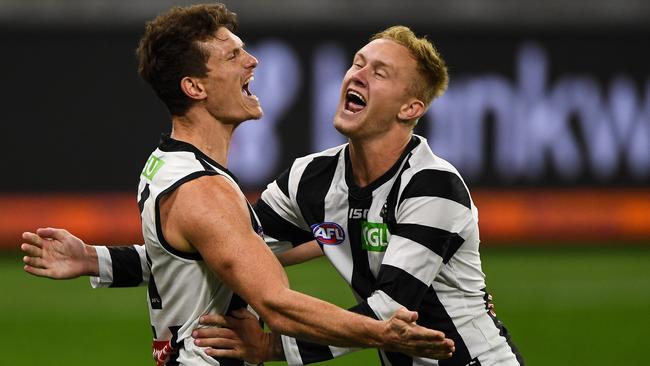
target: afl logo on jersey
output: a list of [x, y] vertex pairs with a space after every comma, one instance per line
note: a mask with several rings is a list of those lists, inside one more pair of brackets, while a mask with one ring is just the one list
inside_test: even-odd
[[345, 237], [344, 231], [342, 227], [336, 223], [332, 222], [323, 222], [325, 223], [316, 224], [312, 225], [311, 228], [314, 236], [319, 243], [323, 245], [336, 245], [340, 244], [344, 241]]

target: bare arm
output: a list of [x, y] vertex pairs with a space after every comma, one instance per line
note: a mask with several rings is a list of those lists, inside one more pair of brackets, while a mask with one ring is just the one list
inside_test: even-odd
[[161, 203], [161, 218], [165, 235], [170, 243], [179, 249], [198, 250], [206, 262], [222, 281], [247, 301], [262, 317], [273, 331], [321, 343], [343, 346], [373, 347], [431, 357], [442, 349], [451, 350], [452, 342], [444, 339], [444, 334], [414, 325], [417, 313], [410, 312], [402, 327], [395, 329], [389, 321], [379, 321], [341, 309], [331, 304], [291, 290], [288, 286], [288, 280], [280, 264], [258, 235], [251, 228], [250, 219], [243, 195], [236, 187], [222, 177], [209, 176], [196, 179], [181, 186]]
[[310, 242], [300, 245], [281, 253], [276, 254], [278, 261], [285, 267], [305, 262], [323, 255], [323, 252], [318, 244], [315, 240]]

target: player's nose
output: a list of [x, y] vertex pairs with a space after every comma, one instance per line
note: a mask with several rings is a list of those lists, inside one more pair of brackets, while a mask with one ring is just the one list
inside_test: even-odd
[[259, 63], [259, 61], [251, 54], [246, 51], [244, 51], [246, 54], [246, 58], [245, 67], [248, 68], [256, 68]]

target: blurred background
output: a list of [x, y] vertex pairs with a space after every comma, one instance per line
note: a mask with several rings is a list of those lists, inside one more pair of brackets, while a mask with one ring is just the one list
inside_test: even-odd
[[[642, 0], [545, 0], [449, 0], [427, 1], [405, 0], [280, 0], [272, 1], [223, 1], [240, 16], [240, 36], [260, 62], [251, 90], [261, 99], [265, 118], [242, 125], [235, 134], [229, 165], [251, 200], [297, 157], [345, 142], [331, 126], [342, 77], [356, 52], [373, 33], [400, 23], [431, 39], [448, 63], [450, 87], [419, 123], [415, 132], [427, 138], [434, 152], [453, 163], [464, 177], [479, 211], [484, 271], [498, 312], [530, 365], [645, 365], [650, 332], [650, 3]], [[34, 278], [21, 272], [20, 233], [43, 226], [63, 226], [89, 243], [124, 244], [142, 242], [135, 194], [140, 171], [162, 133], [170, 130], [168, 112], [136, 74], [135, 49], [145, 22], [174, 5], [188, 5], [189, 1], [119, 0], [0, 0], [1, 87], [3, 172], [0, 189], [0, 349], [10, 365], [149, 364], [150, 335], [143, 288], [123, 290], [91, 290], [86, 279], [58, 282]], [[319, 260], [289, 269], [293, 286], [346, 307], [354, 303], [349, 291], [326, 261]], [[325, 364], [353, 365], [380, 364], [371, 350]]]

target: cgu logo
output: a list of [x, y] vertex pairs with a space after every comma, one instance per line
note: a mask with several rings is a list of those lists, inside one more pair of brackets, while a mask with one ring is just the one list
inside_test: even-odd
[[342, 243], [345, 238], [345, 234], [343, 228], [339, 225], [333, 222], [323, 222], [325, 223], [316, 224], [312, 225], [311, 228], [314, 236], [319, 243], [323, 245], [337, 245]]

